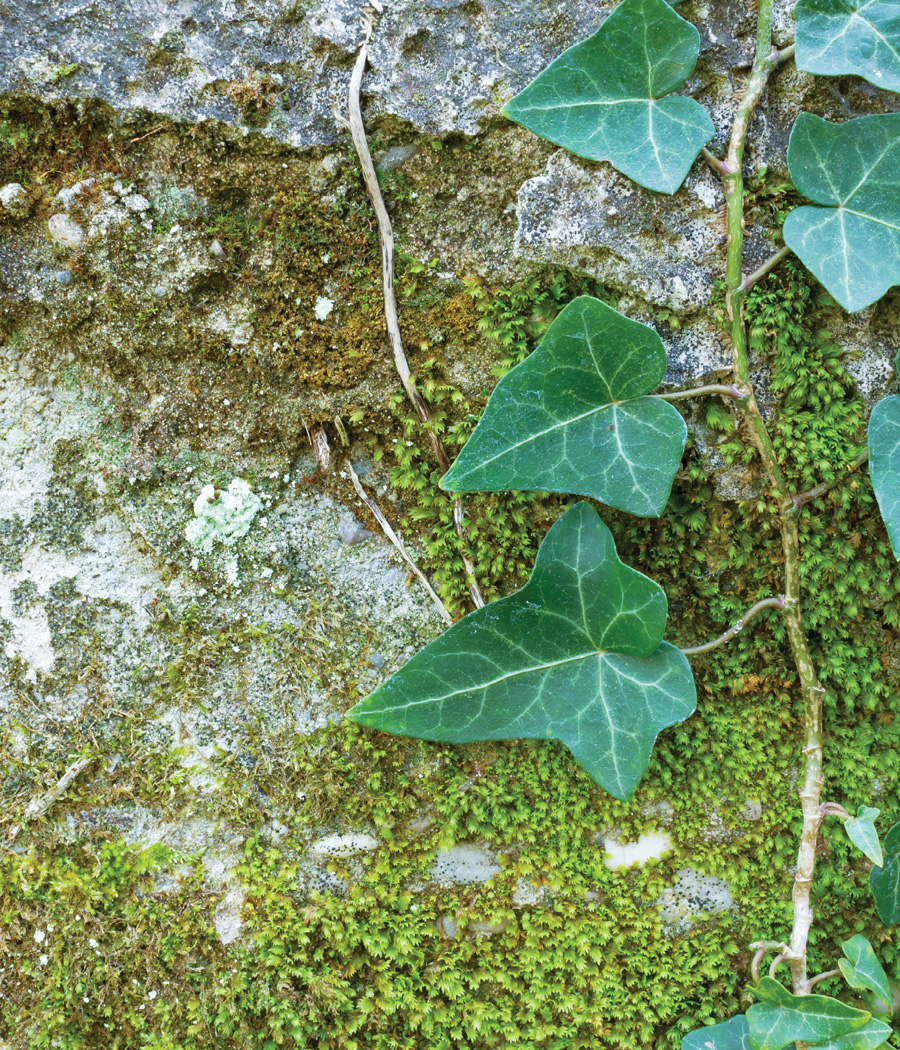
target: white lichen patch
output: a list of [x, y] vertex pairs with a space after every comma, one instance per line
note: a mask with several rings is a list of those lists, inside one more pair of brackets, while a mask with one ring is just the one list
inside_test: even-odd
[[335, 304], [333, 300], [323, 296], [319, 296], [316, 301], [314, 310], [315, 318], [320, 321], [324, 321], [330, 315], [334, 308]]
[[637, 864], [642, 866], [651, 859], [659, 859], [664, 853], [672, 851], [673, 846], [670, 836], [664, 832], [652, 832], [640, 836], [636, 841], [622, 843], [612, 837], [606, 837], [603, 843], [604, 855], [604, 864], [612, 870]]
[[729, 885], [726, 881], [702, 874], [692, 868], [685, 868], [678, 871], [675, 883], [661, 894], [657, 902], [662, 921], [667, 925], [680, 926], [687, 924], [699, 917], [717, 915], [732, 908], [733, 902]]
[[364, 852], [368, 852], [377, 848], [379, 843], [374, 836], [364, 833], [354, 833], [356, 834], [329, 835], [313, 843], [310, 848], [310, 852], [318, 857], [329, 856], [350, 856]]
[[227, 545], [247, 535], [250, 529], [253, 519], [262, 507], [262, 502], [245, 480], [237, 478], [232, 480], [227, 489], [217, 495], [214, 485], [205, 485], [193, 506], [195, 516], [185, 529], [185, 537], [190, 544], [205, 552], [211, 551], [214, 543], [218, 542]]

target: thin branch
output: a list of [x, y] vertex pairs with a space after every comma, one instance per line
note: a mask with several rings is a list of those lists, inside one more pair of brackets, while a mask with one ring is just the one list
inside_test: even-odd
[[840, 975], [841, 971], [838, 969], [832, 969], [832, 970], [824, 972], [809, 979], [807, 987], [811, 989], [818, 983], [829, 978]]
[[684, 655], [689, 656], [697, 655], [714, 649], [728, 642], [734, 637], [759, 613], [767, 608], [776, 608], [783, 611], [786, 607], [784, 598], [780, 596], [765, 599], [756, 603], [729, 629], [713, 641], [696, 647], [686, 648], [680, 650]]
[[838, 803], [832, 802], [826, 802], [820, 806], [820, 812], [823, 817], [833, 816], [843, 820], [851, 819], [852, 815], [847, 811], [845, 807]]
[[[422, 423], [426, 425], [428, 438], [442, 474], [449, 470], [449, 462], [436, 430], [429, 426], [430, 416], [426, 403], [415, 386], [404, 350], [399, 326], [394, 288], [394, 243], [392, 227], [380, 188], [368, 145], [360, 104], [360, 90], [367, 57], [367, 44], [371, 31], [371, 23], [365, 18], [363, 24], [367, 36], [360, 49], [351, 78], [348, 97], [349, 127], [353, 143], [358, 156], [366, 188], [374, 209], [378, 225], [382, 257], [384, 314], [395, 365], [406, 393]], [[474, 565], [464, 550], [461, 554], [469, 591], [476, 609], [485, 604], [476, 578]], [[464, 514], [461, 501], [458, 497], [454, 500], [454, 519], [457, 533], [466, 548], [468, 541], [463, 524]]]
[[661, 400], [671, 401], [701, 396], [711, 394], [721, 394], [738, 401], [741, 397], [741, 392], [734, 385], [711, 384], [699, 387], [667, 394], [658, 394], [650, 395]]
[[772, 256], [755, 271], [743, 279], [739, 287], [738, 291], [745, 294], [752, 286], [764, 277], [773, 269], [779, 265], [781, 261], [791, 253], [791, 248], [784, 247]]
[[452, 618], [440, 598], [432, 588], [428, 580], [410, 558], [401, 539], [397, 535], [376, 503], [367, 494], [360, 483], [359, 478], [348, 460], [347, 465], [352, 483], [356, 491], [372, 512], [385, 534], [423, 584], [443, 619], [448, 625], [452, 625]]
[[862, 465], [866, 463], [869, 457], [869, 450], [865, 449], [853, 460], [839, 476], [829, 482], [825, 482], [805, 492], [792, 496], [793, 510], [798, 510], [807, 503], [820, 497], [844, 481], [849, 475], [853, 473]]
[[776, 970], [781, 963], [786, 962], [788, 958], [786, 954], [782, 953], [774, 957], [769, 969], [769, 976], [774, 979]]
[[755, 986], [760, 980], [760, 965], [768, 951], [764, 946], [760, 946], [757, 950], [751, 961], [750, 968], [751, 978]]
[[730, 169], [726, 162], [717, 157], [705, 145], [701, 150], [701, 155], [713, 172], [720, 177], [730, 173]]
[[795, 48], [793, 43], [780, 50], [776, 50], [773, 55], [773, 60], [776, 66], [781, 64], [794, 56]]

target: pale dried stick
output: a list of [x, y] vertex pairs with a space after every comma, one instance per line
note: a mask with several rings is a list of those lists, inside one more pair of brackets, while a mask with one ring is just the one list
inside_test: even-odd
[[[399, 326], [394, 288], [394, 243], [392, 227], [380, 188], [368, 145], [360, 107], [360, 89], [367, 57], [367, 46], [372, 24], [364, 19], [366, 37], [361, 47], [351, 78], [348, 96], [349, 129], [359, 160], [366, 188], [374, 209], [378, 225], [382, 257], [383, 293], [385, 320], [396, 369], [409, 399], [423, 424], [428, 424], [430, 420], [427, 405], [415, 386], [404, 350]], [[476, 609], [485, 604], [476, 579], [474, 566], [464, 549], [462, 556], [469, 592]], [[446, 473], [449, 468], [449, 462], [436, 430], [429, 427], [426, 431], [441, 472]], [[454, 521], [456, 532], [465, 545], [468, 541], [463, 524], [464, 513], [461, 500], [457, 496], [454, 500]]]
[[439, 613], [448, 625], [452, 624], [452, 618], [440, 598], [432, 588], [424, 575], [410, 558], [406, 551], [402, 541], [395, 532], [375, 502], [365, 492], [352, 466], [348, 461], [347, 465], [353, 485], [356, 491], [372, 512], [385, 534], [397, 549], [406, 562], [422, 583], [438, 609]]
[[[51, 790], [31, 800], [25, 810], [24, 819], [26, 823], [43, 816], [51, 807], [67, 790], [76, 777], [93, 761], [89, 758], [80, 760], [70, 765], [58, 782]], [[9, 836], [12, 841], [17, 835], [21, 827], [15, 826]]]

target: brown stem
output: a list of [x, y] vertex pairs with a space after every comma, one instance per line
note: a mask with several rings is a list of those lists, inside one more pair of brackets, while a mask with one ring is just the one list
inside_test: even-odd
[[840, 975], [841, 971], [838, 969], [833, 969], [819, 974], [815, 976], [808, 981], [808, 989], [812, 989], [818, 983], [829, 978]]
[[[392, 225], [386, 208], [368, 146], [360, 105], [360, 90], [367, 57], [367, 41], [361, 47], [352, 73], [348, 96], [349, 126], [353, 143], [358, 156], [365, 184], [377, 218], [382, 256], [384, 314], [395, 365], [405, 391], [423, 424], [430, 423], [430, 415], [426, 403], [415, 386], [404, 350], [399, 326], [394, 288], [394, 245]], [[485, 604], [476, 578], [474, 565], [464, 549], [462, 556], [469, 592], [477, 609]], [[449, 462], [439, 436], [433, 427], [427, 426], [427, 436], [441, 472], [446, 473], [449, 468]], [[457, 496], [454, 500], [454, 520], [456, 531], [464, 546], [469, 547], [464, 525], [464, 513], [461, 499]]]
[[810, 900], [818, 832], [822, 818], [819, 803], [823, 780], [821, 730], [823, 689], [819, 683], [802, 621], [800, 604], [799, 541], [798, 515], [765, 423], [757, 405], [750, 375], [747, 335], [742, 313], [748, 285], [742, 276], [743, 254], [743, 153], [750, 121], [773, 71], [793, 52], [789, 47], [778, 53], [772, 46], [773, 0], [759, 0], [756, 53], [745, 94], [739, 103], [724, 164], [728, 171], [721, 175], [727, 210], [726, 310], [730, 325], [735, 383], [744, 396], [737, 403], [769, 479], [771, 492], [779, 508], [784, 564], [784, 613], [786, 628], [801, 687], [806, 738], [804, 747], [805, 769], [800, 796], [803, 815], [803, 829], [793, 890], [793, 920], [790, 947], [775, 960], [773, 967], [786, 960], [791, 970], [794, 993], [807, 993], [806, 948], [813, 915]]
[[791, 253], [791, 249], [786, 246], [774, 254], [755, 271], [743, 279], [739, 288], [740, 292], [745, 293], [755, 284], [764, 277]]
[[695, 647], [680, 649], [685, 656], [692, 656], [712, 650], [729, 641], [734, 637], [759, 613], [767, 608], [776, 608], [782, 611], [786, 606], [783, 598], [779, 596], [761, 600], [755, 604], [729, 629], [713, 641]]

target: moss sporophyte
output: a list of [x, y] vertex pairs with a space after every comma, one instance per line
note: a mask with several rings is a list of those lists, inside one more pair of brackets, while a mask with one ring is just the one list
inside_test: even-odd
[[[721, 453], [749, 466], [756, 539], [747, 544], [746, 521], [722, 530], [722, 565], [747, 566], [757, 557], [756, 584], [735, 623], [711, 642], [680, 648], [666, 641], [667, 590], [620, 559], [612, 534], [590, 502], [571, 504], [546, 534], [525, 587], [484, 606], [469, 562], [465, 569], [476, 607], [349, 712], [352, 722], [389, 733], [453, 744], [536, 738], [561, 741], [587, 774], [616, 799], [630, 801], [652, 758], [657, 734], [694, 714], [698, 699], [691, 659], [707, 667], [706, 652], [745, 643], [751, 620], [763, 655], [769, 642], [789, 649], [780, 718], [790, 721], [795, 697], [803, 733], [797, 786], [802, 818], [792, 877], [789, 936], [761, 928], [740, 962], [753, 1004], [683, 1036], [684, 1050], [780, 1050], [791, 1043], [874, 1050], [890, 1037], [894, 993], [869, 941], [857, 931], [870, 921], [857, 911], [848, 920], [836, 965], [811, 974], [816, 861], [824, 849], [826, 821], [842, 821], [850, 843], [866, 861], [876, 913], [888, 927], [900, 921], [900, 823], [879, 840], [876, 807], [823, 800], [825, 715], [834, 709], [836, 682], [868, 676], [864, 645], [846, 646], [822, 617], [849, 593], [839, 573], [856, 571], [854, 553], [837, 569], [827, 538], [853, 521], [852, 501], [866, 498], [853, 474], [869, 459], [872, 485], [895, 555], [900, 555], [900, 396], [886, 397], [870, 413], [868, 450], [856, 445], [864, 411], [830, 341], [809, 326], [818, 307], [808, 288], [816, 278], [845, 311], [862, 311], [900, 280], [900, 114], [888, 113], [833, 124], [806, 112], [794, 121], [787, 157], [790, 177], [802, 201], [773, 232], [785, 245], [750, 273], [745, 273], [744, 229], [749, 200], [744, 185], [744, 151], [750, 122], [771, 78], [790, 62], [809, 73], [862, 75], [881, 90], [900, 91], [900, 29], [889, 2], [834, 4], [821, 0], [798, 0], [795, 44], [773, 45], [773, 0], [758, 0], [755, 54], [723, 157], [706, 148], [716, 132], [703, 105], [677, 92], [693, 73], [700, 45], [699, 31], [663, 0], [622, 0], [594, 35], [565, 52], [503, 108], [507, 117], [581, 157], [608, 163], [649, 191], [674, 194], [700, 156], [722, 185], [727, 235], [723, 318], [733, 355], [727, 381], [669, 394], [655, 393], [667, 365], [660, 335], [591, 295], [574, 298], [551, 320], [536, 351], [512, 363], [450, 469], [392, 325], [391, 230], [368, 155], [357, 99], [367, 51], [361, 48], [351, 88], [351, 130], [379, 219], [385, 260], [385, 303], [398, 370], [443, 474], [441, 487], [456, 498], [458, 534], [466, 551], [461, 492], [541, 491], [586, 497], [611, 512], [673, 519], [667, 508], [689, 432], [673, 401], [712, 398], [707, 424], [729, 435]], [[782, 396], [778, 417], [764, 418], [751, 372], [751, 352], [774, 354], [771, 389]], [[885, 620], [896, 617], [896, 587], [885, 585]], [[704, 528], [704, 514], [686, 508], [687, 531]], [[771, 666], [731, 686], [751, 690]], [[857, 688], [860, 706], [875, 707], [876, 698]], [[830, 979], [832, 996], [812, 991]], [[850, 880], [843, 895], [860, 903]]]

